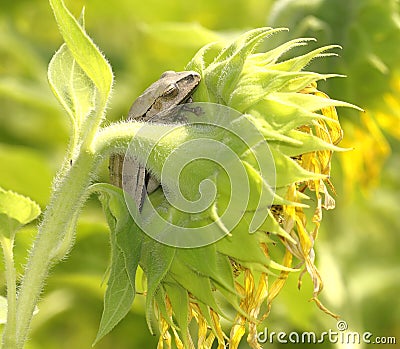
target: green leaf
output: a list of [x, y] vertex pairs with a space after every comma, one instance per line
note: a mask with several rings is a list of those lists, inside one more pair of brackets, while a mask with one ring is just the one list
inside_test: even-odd
[[96, 98], [97, 91], [93, 83], [76, 61], [65, 43], [64, 43], [52, 58], [49, 64], [48, 77], [49, 82], [54, 93], [57, 98], [70, 117], [74, 129], [75, 137], [85, 119], [95, 108]]
[[169, 283], [165, 284], [165, 288], [171, 302], [171, 304], [177, 324], [180, 330], [181, 334], [180, 338], [182, 339], [185, 348], [190, 348], [189, 344], [190, 336], [188, 331], [189, 325], [189, 298], [187, 290], [178, 284], [173, 284]]
[[[166, 303], [166, 293], [163, 287], [158, 287], [157, 290], [154, 295], [154, 300], [157, 306], [159, 313], [167, 322], [171, 327], [175, 327], [175, 325], [170, 317], [168, 307]], [[158, 322], [156, 321], [158, 320], [152, 318], [148, 320], [154, 320], [154, 323]]]
[[246, 59], [248, 55], [253, 52], [258, 45], [260, 45], [261, 41], [267, 37], [278, 32], [286, 30], [287, 31], [289, 29], [281, 28], [276, 29], [271, 27], [260, 27], [247, 31], [234, 40], [230, 45], [223, 49], [216, 59], [216, 61], [221, 61], [227, 59], [229, 60], [231, 57], [239, 54], [243, 54]]
[[150, 330], [153, 334], [151, 323], [151, 319], [153, 315], [153, 305], [154, 297], [159, 288], [162, 281], [170, 269], [173, 260], [174, 260], [176, 249], [162, 244], [149, 238], [143, 244], [141, 260], [141, 265], [146, 273], [147, 279], [146, 315], [146, 319]]
[[272, 101], [277, 102], [284, 106], [296, 106], [307, 111], [312, 112], [318, 111], [324, 108], [335, 107], [344, 107], [353, 108], [358, 110], [363, 111], [362, 109], [355, 105], [342, 101], [323, 97], [311, 94], [297, 93], [289, 93], [280, 91], [280, 92], [269, 95], [268, 99]]
[[113, 76], [111, 67], [100, 51], [86, 33], [83, 27], [84, 19], [84, 11], [80, 19], [81, 24], [74, 18], [65, 6], [62, 0], [49, 0], [65, 43], [55, 55], [49, 66], [49, 81], [56, 96], [69, 114], [73, 124], [73, 135], [68, 156], [73, 157], [76, 153], [75, 147], [79, 145], [85, 148], [90, 148], [94, 137], [103, 119], [109, 96], [112, 88]]
[[209, 278], [201, 275], [195, 272], [176, 258], [175, 258], [172, 263], [169, 275], [177, 282], [183, 287], [189, 291], [195, 298], [204, 303], [208, 305], [208, 306], [221, 314], [223, 314], [216, 302], [215, 295], [213, 292], [213, 288]]
[[212, 330], [214, 334], [222, 344], [224, 342], [224, 338], [221, 336], [221, 332], [216, 328], [215, 323], [212, 319], [210, 313], [210, 309], [207, 305], [203, 303], [198, 301], [197, 303], [201, 311], [202, 316], [206, 319], [208, 325]]
[[[225, 257], [217, 252], [216, 245], [214, 244], [202, 247], [191, 249], [178, 249], [176, 255], [178, 259], [195, 272], [201, 275], [208, 277], [228, 290], [232, 293], [236, 294], [233, 277], [229, 264]], [[203, 262], [207, 259], [207, 263]]]
[[277, 173], [281, 174], [276, 178], [276, 187], [283, 187], [295, 182], [300, 182], [304, 181], [311, 180], [325, 179], [327, 176], [316, 173], [311, 172], [306, 170], [302, 167], [295, 161], [288, 156], [275, 149], [271, 145], [271, 151], [274, 157], [275, 164]]
[[291, 40], [273, 49], [266, 52], [259, 53], [251, 55], [246, 61], [245, 66], [257, 65], [262, 66], [273, 64], [275, 64], [282, 55], [295, 48], [302, 46], [306, 46], [309, 41], [317, 41], [312, 38], [296, 38], [298, 39]]
[[268, 261], [260, 246], [260, 241], [259, 234], [264, 234], [258, 232], [249, 234], [245, 219], [242, 220], [237, 227], [231, 232], [232, 236], [227, 236], [217, 242], [217, 250], [221, 253], [240, 262], [245, 261], [261, 264], [266, 264]]
[[257, 117], [264, 118], [264, 127], [268, 127], [280, 133], [285, 133], [302, 125], [309, 124], [314, 120], [319, 119], [323, 120], [328, 118], [320, 114], [307, 111], [301, 107], [283, 103], [276, 101], [271, 98], [267, 98], [260, 101], [249, 110], [247, 111]]
[[6, 297], [0, 296], [0, 324], [5, 324], [7, 321], [7, 313], [8, 305]]
[[[221, 47], [222, 43], [218, 42], [215, 42], [210, 44], [203, 46], [195, 55], [192, 59], [187, 65], [185, 69], [188, 70], [193, 70], [197, 72], [201, 75], [203, 80], [206, 73], [205, 71], [209, 63], [214, 59], [218, 52]], [[216, 97], [211, 94], [210, 93], [206, 84], [201, 82], [192, 96], [193, 101], [210, 102], [215, 102], [217, 101]]]
[[252, 53], [261, 40], [274, 33], [282, 30], [283, 29], [262, 28], [258, 28], [253, 30], [246, 32], [224, 49], [220, 53], [215, 59], [213, 63], [207, 68], [207, 72], [205, 76], [205, 82], [208, 88], [217, 96], [218, 101], [224, 100], [225, 104], [229, 101], [231, 93], [236, 87], [236, 83], [238, 82], [243, 66], [248, 55]]
[[322, 150], [326, 150], [342, 152], [349, 149], [342, 148], [335, 146], [330, 143], [326, 142], [319, 138], [311, 134], [309, 134], [296, 130], [291, 130], [286, 134], [296, 140], [301, 141], [302, 145], [294, 145], [286, 142], [276, 141], [271, 141], [270, 144], [276, 149], [282, 153], [286, 155], [291, 157], [310, 152], [315, 151]]
[[95, 84], [99, 91], [101, 99], [105, 103], [108, 97], [112, 87], [113, 77], [112, 71], [110, 66], [100, 51], [82, 27], [69, 11], [62, 0], [50, 0], [50, 4], [52, 8], [61, 33], [72, 55], [82, 69]]
[[247, 70], [249, 71], [244, 72], [234, 92], [229, 95], [228, 105], [240, 111], [245, 111], [258, 102], [261, 101], [269, 95], [277, 91], [283, 91], [296, 92], [307, 86], [312, 82], [325, 78], [332, 77], [329, 75], [325, 75], [309, 72], [283, 72], [275, 70], [261, 69], [255, 70], [253, 67], [253, 71]]
[[111, 264], [109, 280], [104, 300], [104, 308], [99, 328], [94, 344], [112, 330], [126, 315], [130, 309], [135, 296], [135, 281], [136, 271], [138, 266], [142, 244], [142, 233], [131, 217], [125, 203], [123, 194], [121, 189], [108, 184], [101, 183], [92, 186], [90, 190], [101, 192], [100, 199], [111, 230]]
[[37, 204], [29, 198], [11, 191], [7, 191], [1, 188], [0, 189], [0, 234], [1, 234], [9, 239], [20, 227], [29, 223], [38, 217], [41, 212], [39, 205]]
[[270, 68], [285, 71], [300, 71], [305, 67], [315, 58], [319, 57], [332, 56], [337, 55], [333, 53], [322, 53], [328, 50], [335, 48], [342, 48], [338, 45], [331, 45], [327, 46], [321, 47], [310, 52], [304, 55], [300, 56], [278, 63]]

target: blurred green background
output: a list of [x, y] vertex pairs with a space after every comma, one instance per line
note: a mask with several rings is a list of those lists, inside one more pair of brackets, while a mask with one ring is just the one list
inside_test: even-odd
[[[400, 344], [400, 304], [398, 297], [400, 290], [400, 206], [398, 202], [400, 191], [400, 6], [397, 0], [202, 0], [192, 2], [185, 0], [166, 1], [156, 0], [71, 0], [65, 2], [76, 17], [86, 7], [86, 29], [111, 63], [115, 76], [114, 91], [107, 117], [111, 122], [125, 116], [133, 100], [165, 70], [181, 70], [201, 46], [215, 40], [232, 37], [246, 30], [261, 26], [286, 27], [291, 29], [268, 40], [263, 50], [295, 37], [315, 37], [319, 41], [310, 45], [340, 44], [343, 48], [338, 56], [312, 62], [309, 70], [345, 74], [347, 78], [337, 78], [320, 84], [319, 88], [334, 98], [351, 102], [365, 109], [365, 114], [343, 109], [338, 111], [346, 135], [341, 145], [355, 149], [345, 154], [334, 154], [332, 179], [337, 191], [337, 209], [325, 213], [317, 246], [317, 264], [326, 284], [321, 298], [330, 309], [342, 316], [351, 331], [370, 331], [374, 336], [394, 336]], [[48, 3], [42, 0], [0, 1], [0, 186], [28, 196], [37, 201], [43, 209], [48, 201], [53, 176], [62, 162], [69, 131], [68, 120], [50, 91], [46, 76], [47, 64], [62, 42]], [[79, 221], [75, 246], [68, 258], [53, 268], [34, 320], [28, 348], [35, 349], [90, 348], [95, 337], [102, 310], [102, 299], [105, 289], [104, 277], [109, 259], [108, 229], [96, 198], [91, 198]], [[318, 333], [336, 329], [336, 321], [323, 313], [308, 301], [312, 293], [311, 283], [306, 276], [301, 290], [297, 290], [297, 275], [292, 275], [273, 305], [272, 312], [267, 323], [269, 331], [314, 331]], [[156, 348], [157, 339], [149, 334], [143, 314], [144, 298], [138, 294], [131, 312], [96, 348]], [[28, 249], [36, 231], [34, 226], [28, 226], [17, 235], [16, 249], [17, 269], [22, 273]], [[324, 343], [323, 348], [362, 348], [367, 346]], [[267, 348], [288, 348], [291, 344], [264, 344]], [[98, 180], [107, 182], [106, 163]], [[399, 344], [378, 345], [373, 348], [398, 348]], [[318, 347], [323, 345], [299, 345], [303, 347]], [[242, 343], [241, 348], [248, 348], [247, 343]]]

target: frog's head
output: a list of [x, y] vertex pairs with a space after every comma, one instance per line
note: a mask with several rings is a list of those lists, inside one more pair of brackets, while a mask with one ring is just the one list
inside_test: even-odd
[[155, 82], [148, 88], [144, 92], [133, 104], [130, 110], [129, 115], [130, 118], [135, 119], [143, 118], [145, 120], [160, 112], [185, 102], [188, 100], [198, 85], [201, 79], [200, 75], [196, 72], [192, 71], [181, 71], [183, 72], [166, 71], [161, 75], [160, 79]]

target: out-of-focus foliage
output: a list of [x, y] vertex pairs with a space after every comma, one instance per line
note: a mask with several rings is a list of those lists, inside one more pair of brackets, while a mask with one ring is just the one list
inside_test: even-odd
[[[333, 98], [353, 102], [367, 111], [363, 114], [339, 109], [339, 115], [345, 134], [342, 145], [355, 148], [333, 163], [337, 208], [325, 216], [327, 220], [321, 227], [317, 262], [326, 286], [321, 295], [326, 304], [345, 319], [353, 331], [370, 331], [375, 336], [400, 336], [399, 324], [400, 310], [398, 299], [399, 283], [400, 210], [398, 204], [400, 159], [399, 155], [400, 43], [399, 3], [395, 0], [205, 0], [201, 1], [121, 0], [115, 1], [71, 0], [66, 3], [77, 17], [86, 5], [86, 28], [109, 59], [115, 73], [114, 95], [108, 111], [108, 119], [115, 120], [125, 115], [135, 97], [165, 70], [181, 70], [201, 46], [220, 37], [230, 37], [235, 33], [264, 25], [290, 27], [289, 37], [318, 37], [317, 45], [336, 44], [343, 46], [341, 57], [318, 61], [310, 66], [314, 71], [337, 72], [347, 75], [346, 79], [331, 79], [318, 87]], [[48, 200], [51, 178], [61, 163], [68, 136], [68, 124], [46, 81], [47, 64], [61, 42], [48, 2], [39, 0], [0, 1], [0, 186], [27, 195], [44, 207]], [[29, 348], [89, 348], [95, 337], [101, 313], [104, 288], [102, 280], [109, 261], [108, 229], [99, 206], [95, 201], [90, 201], [79, 222], [76, 244], [69, 257], [54, 269], [34, 320]], [[300, 292], [295, 288], [298, 276], [294, 275], [276, 301], [268, 323], [269, 331], [326, 331], [335, 328], [335, 322], [307, 302], [313, 286], [306, 279]], [[98, 343], [96, 348], [155, 348], [157, 340], [149, 335], [144, 318], [144, 301], [139, 294], [132, 310], [116, 329]], [[16, 247], [17, 271], [21, 272], [35, 229], [28, 225], [17, 236]], [[267, 344], [272, 348], [280, 348], [277, 344]], [[324, 348], [334, 347], [324, 343]]]

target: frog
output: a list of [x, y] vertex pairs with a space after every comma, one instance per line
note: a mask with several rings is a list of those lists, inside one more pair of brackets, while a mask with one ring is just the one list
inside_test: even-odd
[[[180, 105], [187, 103], [191, 101], [191, 97], [201, 80], [201, 75], [194, 71], [183, 71], [179, 72], [171, 71], [167, 71], [162, 74], [160, 78], [148, 87], [133, 103], [127, 115], [127, 121], [139, 121], [169, 123], [166, 117], [168, 111]], [[146, 195], [150, 194], [157, 189], [160, 185], [159, 181], [146, 169], [145, 165], [141, 163], [133, 157], [125, 159], [124, 164], [124, 155], [118, 154], [111, 154], [109, 162], [109, 166], [110, 180], [112, 184], [128, 190], [128, 194], [133, 198], [139, 213], [141, 213]], [[123, 166], [125, 172], [130, 175], [122, 177], [122, 171]]]

